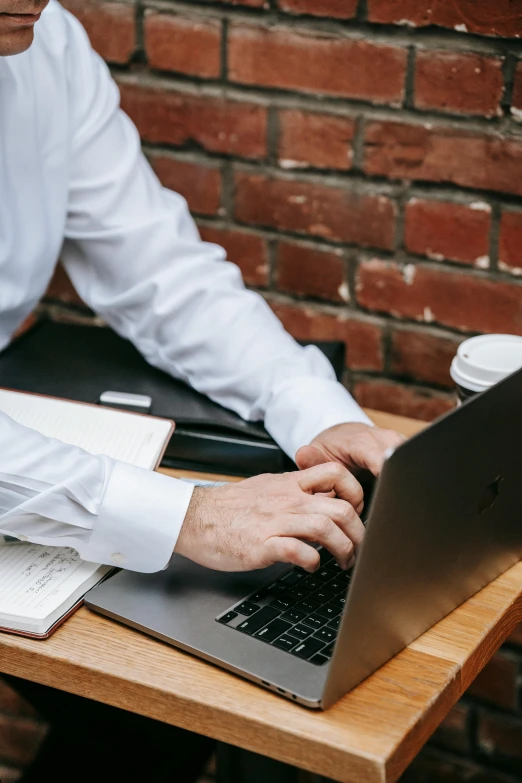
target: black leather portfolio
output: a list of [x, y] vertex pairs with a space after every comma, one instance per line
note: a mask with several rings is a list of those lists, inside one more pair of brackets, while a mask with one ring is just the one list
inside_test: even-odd
[[[175, 420], [176, 429], [167, 449], [163, 465], [239, 475], [252, 475], [263, 472], [278, 472], [291, 468], [293, 464], [270, 437], [261, 423], [246, 422], [234, 413], [213, 402], [190, 387], [149, 365], [133, 345], [108, 328], [65, 324], [42, 320], [15, 341], [0, 354], [0, 387], [55, 396], [88, 403], [97, 403], [103, 391], [114, 391], [146, 395], [152, 398], [151, 414]], [[314, 343], [326, 354], [340, 379], [344, 368], [345, 346], [339, 342]]]

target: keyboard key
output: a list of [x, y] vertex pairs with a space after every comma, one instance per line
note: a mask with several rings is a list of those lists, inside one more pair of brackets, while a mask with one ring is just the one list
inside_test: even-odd
[[335, 596], [331, 601], [331, 605], [332, 604], [341, 608], [342, 609], [344, 608], [346, 601], [346, 596], [343, 594]]
[[336, 616], [341, 613], [341, 609], [333, 604], [327, 604], [317, 609], [317, 614], [330, 619]]
[[272, 642], [279, 636], [286, 632], [291, 628], [291, 624], [280, 619], [276, 619], [255, 634], [256, 638], [260, 638], [267, 642]]
[[267, 595], [272, 595], [274, 596], [279, 595], [285, 591], [286, 587], [278, 582], [274, 582], [266, 588]]
[[277, 647], [284, 650], [290, 651], [295, 645], [299, 643], [298, 640], [287, 635], [283, 635], [277, 639], [273, 642], [273, 646]]
[[235, 611], [241, 614], [249, 616], [253, 614], [261, 608], [256, 604], [252, 603], [248, 601], [244, 601], [243, 603], [235, 607]]
[[334, 560], [333, 560], [328, 563], [328, 569], [333, 571], [335, 573], [333, 574], [341, 573], [344, 571], [338, 563]]
[[335, 629], [333, 630], [338, 630], [341, 620], [341, 616], [338, 616], [327, 623], [328, 627]]
[[337, 632], [333, 629], [327, 626], [317, 631], [313, 634], [313, 638], [317, 638], [325, 643], [331, 642], [335, 640], [337, 636]]
[[312, 614], [303, 620], [303, 624], [315, 629], [321, 628], [322, 626], [326, 624], [326, 619], [318, 614]]
[[251, 635], [255, 633], [268, 623], [277, 618], [280, 612], [271, 607], [264, 607], [250, 617], [245, 620], [237, 626], [237, 629], [247, 634]]
[[308, 591], [309, 592], [313, 591], [320, 587], [322, 583], [317, 579], [313, 576], [309, 576], [300, 583], [300, 588]]
[[284, 593], [282, 597], [292, 599], [296, 601], [300, 601], [306, 598], [308, 592], [297, 587], [293, 587], [288, 590]]
[[333, 560], [333, 556], [326, 548], [322, 547], [319, 551], [320, 559], [320, 564], [321, 566], [325, 565], [329, 561]]
[[324, 645], [324, 643], [312, 637], [298, 644], [292, 652], [296, 656], [304, 659], [308, 659], [317, 653]]
[[322, 583], [327, 582], [335, 576], [335, 573], [328, 568], [322, 567], [318, 571], [314, 572], [314, 577], [318, 579]]
[[328, 657], [329, 659], [332, 656], [334, 647], [334, 642], [328, 644], [325, 648], [321, 650], [321, 654]]
[[347, 570], [349, 571], [344, 571], [338, 574], [336, 574], [336, 581], [340, 581], [346, 583], [344, 584], [348, 584], [350, 582], [352, 575], [352, 570]]
[[306, 612], [299, 611], [295, 608], [292, 608], [284, 613], [281, 618], [291, 623], [298, 623], [306, 616]]
[[269, 596], [274, 597], [285, 592], [285, 587], [281, 585], [276, 582], [272, 584], [267, 587], [261, 589], [248, 598], [249, 600], [255, 603]]
[[290, 587], [294, 585], [303, 580], [305, 576], [305, 572], [295, 569], [290, 571], [278, 580], [280, 583]]
[[220, 618], [218, 618], [218, 622], [223, 624], [227, 624], [238, 616], [237, 612], [233, 611], [229, 611], [224, 615]]
[[321, 604], [326, 603], [330, 601], [334, 598], [334, 594], [331, 592], [323, 588], [321, 588], [312, 595], [312, 599], [316, 601]]
[[314, 612], [322, 604], [310, 598], [305, 598], [307, 599], [301, 601], [297, 604], [295, 608], [306, 613]]
[[288, 630], [288, 634], [296, 638], [301, 640], [306, 638], [312, 634], [313, 632], [312, 628], [306, 626], [302, 624], [299, 624]]
[[316, 665], [323, 665], [329, 661], [329, 659], [325, 656], [320, 653], [316, 654], [310, 658], [310, 662]]
[[346, 583], [341, 581], [335, 578], [326, 584], [326, 588], [331, 592], [337, 595], [340, 593], [345, 594], [347, 589]]
[[293, 606], [294, 602], [293, 600], [282, 597], [273, 600], [270, 604], [270, 606], [280, 611], [284, 611], [288, 609]]

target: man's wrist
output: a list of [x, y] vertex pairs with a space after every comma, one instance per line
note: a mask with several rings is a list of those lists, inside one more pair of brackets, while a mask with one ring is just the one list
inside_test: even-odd
[[121, 462], [115, 462], [105, 493], [101, 510], [87, 546], [89, 557], [93, 561], [117, 565], [126, 569], [149, 573], [162, 570], [167, 566], [174, 548], [193, 493], [194, 487], [188, 483]]
[[293, 459], [298, 448], [309, 443], [322, 432], [334, 426], [345, 423], [359, 423], [373, 426], [371, 421], [349, 393], [339, 382], [323, 378], [306, 377], [293, 379], [281, 386], [268, 409], [265, 418], [265, 427], [286, 453]]

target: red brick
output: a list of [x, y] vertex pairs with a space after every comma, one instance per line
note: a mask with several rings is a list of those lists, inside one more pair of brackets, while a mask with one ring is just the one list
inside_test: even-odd
[[258, 85], [367, 100], [378, 103], [400, 104], [403, 97], [407, 57], [406, 49], [384, 44], [376, 44], [369, 41], [329, 37], [289, 28], [272, 28], [238, 23], [231, 26], [229, 37], [229, 69], [230, 79], [243, 84]]
[[395, 374], [413, 379], [448, 387], [455, 386], [449, 374], [450, 365], [460, 342], [457, 338], [442, 336], [428, 332], [409, 329], [398, 329], [392, 333], [391, 350], [391, 371]]
[[362, 306], [371, 310], [386, 312], [398, 317], [412, 318], [420, 321], [435, 322], [467, 331], [522, 334], [522, 286], [500, 282], [443, 268], [436, 269], [413, 265], [402, 268], [395, 263], [378, 260], [369, 260], [360, 265], [356, 289], [358, 301]]
[[135, 122], [143, 140], [155, 143], [164, 143], [180, 146], [194, 141], [209, 151], [255, 158], [266, 156], [267, 112], [265, 108], [249, 103], [170, 90], [143, 86], [122, 80], [120, 87], [122, 98], [122, 107]]
[[518, 0], [498, 0], [494, 3], [489, 0], [433, 0], [368, 0], [368, 19], [373, 22], [403, 24], [418, 26], [436, 25], [466, 32], [507, 37], [520, 37], [522, 33], [522, 12]]
[[510, 710], [515, 710], [517, 706], [517, 685], [518, 665], [514, 658], [510, 658], [501, 653], [497, 653], [486, 665], [478, 675], [468, 690], [468, 694], [487, 701], [497, 706]]
[[355, 120], [334, 115], [296, 110], [284, 110], [279, 113], [280, 134], [279, 143], [279, 164], [287, 169], [310, 166], [317, 168], [332, 168], [346, 170], [351, 169], [353, 156], [352, 142], [355, 134]]
[[419, 125], [375, 121], [368, 123], [365, 142], [365, 171], [369, 174], [409, 180], [421, 180], [437, 182], [450, 182], [461, 186], [522, 195], [522, 140], [515, 137], [503, 138], [495, 134], [480, 134], [449, 128], [431, 128]]
[[522, 724], [493, 713], [484, 713], [479, 717], [478, 732], [478, 741], [481, 750], [492, 759], [498, 759], [522, 762]]
[[459, 702], [453, 707], [434, 734], [432, 738], [432, 743], [442, 747], [448, 750], [463, 753], [469, 752], [468, 728], [469, 708]]
[[[26, 717], [36, 717], [37, 714], [33, 707], [14, 690], [0, 677], [0, 713]], [[0, 753], [1, 756], [1, 748]]]
[[487, 268], [489, 264], [489, 237], [491, 225], [491, 207], [483, 202], [475, 202], [470, 205], [457, 204], [453, 202], [431, 201], [414, 198], [407, 203], [405, 217], [405, 246], [410, 252], [427, 256], [436, 260], [451, 260], [474, 264], [481, 268]]
[[515, 120], [522, 123], [522, 60], [517, 63], [513, 88], [511, 112]]
[[149, 65], [156, 69], [180, 72], [185, 74], [214, 79], [220, 75], [221, 63], [221, 36], [222, 26], [220, 21], [207, 18], [188, 18], [170, 14], [146, 11], [144, 23], [145, 47]]
[[0, 716], [0, 750], [3, 763], [18, 765], [26, 765], [33, 759], [45, 732], [44, 727], [31, 720], [10, 717]]
[[330, 18], [347, 19], [351, 19], [355, 17], [357, 9], [357, 4], [358, 0], [279, 0], [279, 6], [281, 10], [296, 14], [305, 14], [317, 16], [322, 16]]
[[12, 767], [7, 767], [3, 765], [0, 765], [0, 779], [1, 783], [19, 783], [20, 779], [20, 770]]
[[454, 407], [455, 403], [452, 397], [433, 391], [425, 389], [417, 389], [407, 386], [382, 380], [383, 381], [361, 381], [355, 384], [354, 395], [359, 404], [364, 407], [426, 421], [431, 421]]
[[355, 193], [343, 188], [303, 181], [273, 178], [260, 174], [238, 172], [235, 177], [236, 193], [235, 208], [236, 218], [243, 222], [298, 232], [335, 240], [389, 249], [393, 247], [396, 211], [394, 203], [386, 196]]
[[206, 215], [214, 215], [218, 213], [221, 205], [221, 193], [222, 189], [221, 172], [214, 167], [176, 159], [171, 157], [156, 153], [150, 153], [149, 159], [157, 175], [164, 186], [180, 194], [187, 200], [190, 210], [196, 213]]
[[277, 251], [277, 289], [286, 292], [318, 297], [324, 299], [341, 302], [349, 300], [348, 287], [346, 280], [346, 266], [342, 251], [327, 251], [299, 243], [287, 242], [280, 242]]
[[120, 64], [124, 64], [129, 61], [136, 48], [136, 33], [135, 8], [133, 4], [117, 2], [101, 2], [97, 0], [63, 0], [62, 4], [78, 18], [85, 28], [89, 36], [93, 48], [107, 61]]
[[85, 304], [74, 288], [63, 267], [59, 264], [56, 268], [54, 275], [48, 287], [44, 298], [59, 301], [65, 304], [69, 304], [81, 306], [85, 306]]
[[503, 93], [503, 76], [502, 69], [503, 59], [499, 57], [489, 57], [471, 53], [461, 53], [445, 51], [417, 51], [415, 74], [415, 104], [416, 108], [446, 110], [489, 117], [501, 115], [500, 101]]
[[309, 306], [303, 307], [293, 304], [285, 304], [269, 301], [270, 305], [287, 330], [297, 339], [304, 340], [343, 340], [347, 346], [347, 366], [354, 370], [381, 370], [383, 366], [382, 339], [382, 330], [378, 325], [351, 317], [344, 313], [335, 314], [325, 313]]
[[269, 269], [268, 262], [268, 251], [266, 239], [249, 233], [232, 229], [225, 229], [212, 226], [199, 226], [200, 234], [204, 241], [218, 244], [226, 250], [228, 259], [240, 267], [245, 282], [250, 285], [259, 286], [266, 286], [268, 282]]
[[518, 275], [522, 274], [522, 212], [503, 211], [500, 225], [499, 246], [499, 258], [498, 263], [501, 270], [511, 272]]

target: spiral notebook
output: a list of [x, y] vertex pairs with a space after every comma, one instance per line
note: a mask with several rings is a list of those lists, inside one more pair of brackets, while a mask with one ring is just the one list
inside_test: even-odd
[[[84, 594], [111, 571], [110, 567], [82, 561], [76, 552], [69, 548], [45, 546], [11, 540], [0, 534], [0, 630], [45, 639], [81, 604]], [[92, 454], [105, 454], [116, 459], [147, 469], [154, 469], [159, 463], [174, 429], [172, 421], [53, 398], [0, 389], [0, 410], [19, 423], [65, 442], [79, 446]]]

